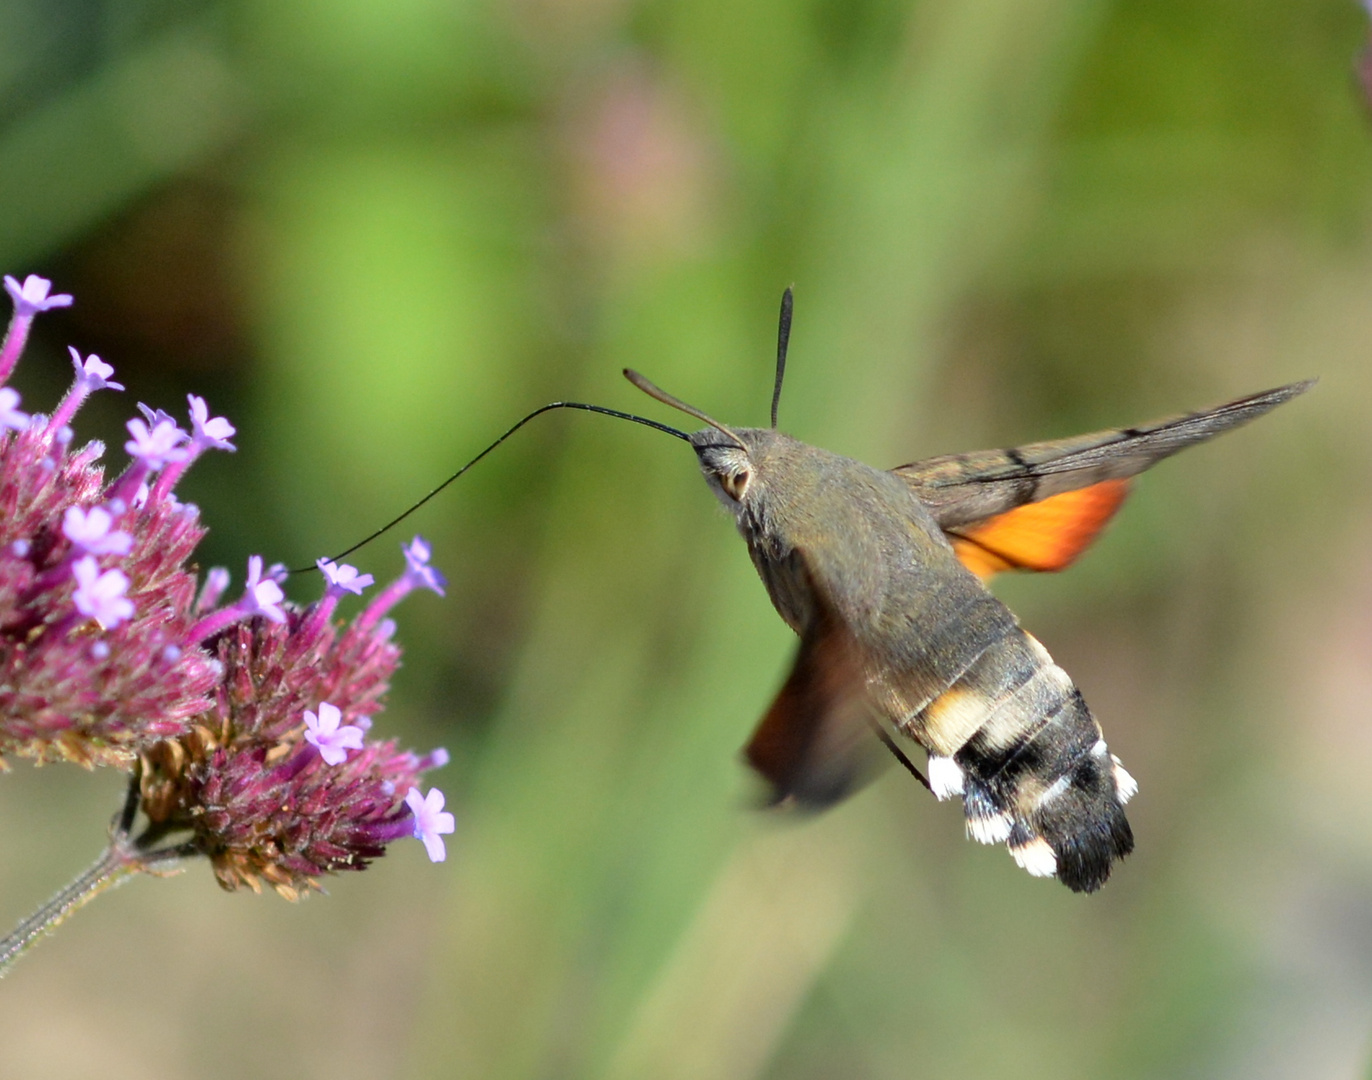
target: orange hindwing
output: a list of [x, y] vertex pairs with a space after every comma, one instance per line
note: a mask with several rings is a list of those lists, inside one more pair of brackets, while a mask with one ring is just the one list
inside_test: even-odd
[[1092, 543], [1123, 502], [1129, 490], [1129, 479], [1112, 479], [1024, 505], [985, 520], [948, 531], [959, 561], [985, 581], [1003, 570], [1057, 571], [1066, 568]]

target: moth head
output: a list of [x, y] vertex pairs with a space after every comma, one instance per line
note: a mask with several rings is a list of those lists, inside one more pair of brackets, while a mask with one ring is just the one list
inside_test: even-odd
[[696, 452], [704, 475], [711, 489], [726, 507], [736, 512], [756, 490], [757, 459], [747, 437], [754, 432], [747, 430], [738, 434], [738, 441], [733, 441], [716, 429], [708, 428], [691, 435], [690, 440]]
[[758, 469], [776, 440], [781, 437], [774, 429], [732, 428], [717, 421], [700, 410], [663, 391], [636, 372], [626, 368], [625, 376], [642, 390], [658, 400], [707, 423], [709, 427], [687, 437], [696, 451], [704, 474], [711, 488], [726, 507], [738, 514], [755, 499], [762, 486], [756, 482]]

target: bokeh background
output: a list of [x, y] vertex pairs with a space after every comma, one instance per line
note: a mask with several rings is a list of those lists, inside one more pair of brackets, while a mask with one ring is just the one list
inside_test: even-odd
[[[129, 393], [97, 395], [78, 433], [115, 440], [136, 399], [180, 412], [191, 389], [238, 424], [240, 453], [203, 460], [182, 485], [212, 527], [201, 564], [239, 567], [255, 551], [296, 565], [345, 546], [416, 498], [532, 406], [569, 396], [678, 421], [618, 378], [628, 363], [729, 423], [765, 422], [780, 290], [795, 283], [797, 310], [782, 427], [875, 465], [1127, 424], [1316, 374], [1319, 388], [1265, 420], [1150, 472], [1096, 551], [1065, 575], [1003, 580], [996, 588], [1077, 680], [1142, 790], [1130, 809], [1139, 847], [1099, 896], [1079, 897], [962, 838], [961, 814], [894, 771], [829, 815], [799, 821], [759, 814], [736, 751], [785, 675], [794, 645], [685, 447], [642, 428], [577, 413], [543, 417], [414, 519], [452, 583], [446, 600], [416, 595], [398, 614], [406, 657], [381, 726], [454, 755], [438, 779], [460, 821], [441, 867], [410, 842], [303, 903], [220, 892], [205, 866], [102, 896], [0, 984], [0, 1073], [15, 1078], [832, 1078], [1363, 1077], [1372, 1051], [1372, 123], [1353, 74], [1367, 14], [1352, 0], [4, 0], [0, 14], [0, 270], [47, 275], [77, 306], [43, 318], [17, 381], [32, 409], [57, 398], [69, 374], [67, 343], [113, 361]], [[96, 855], [122, 783], [119, 775], [23, 766], [0, 778], [0, 918], [14, 922]], [[363, 570], [395, 574], [405, 532], [357, 554]]]

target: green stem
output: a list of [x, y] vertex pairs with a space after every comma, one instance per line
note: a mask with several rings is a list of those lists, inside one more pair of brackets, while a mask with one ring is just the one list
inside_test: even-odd
[[127, 849], [117, 838], [93, 865], [17, 926], [15, 930], [0, 942], [0, 979], [8, 973], [16, 960], [46, 934], [53, 932], [68, 916], [102, 892], [121, 884], [143, 869], [141, 856]]
[[44, 936], [51, 933], [74, 912], [101, 893], [114, 888], [140, 873], [163, 873], [180, 860], [198, 853], [192, 842], [160, 848], [151, 847], [169, 831], [165, 826], [151, 825], [136, 839], [129, 834], [138, 805], [139, 782], [136, 772], [131, 780], [124, 808], [112, 824], [110, 843], [99, 859], [89, 868], [18, 925], [14, 931], [0, 941], [0, 979], [8, 974], [16, 960]]

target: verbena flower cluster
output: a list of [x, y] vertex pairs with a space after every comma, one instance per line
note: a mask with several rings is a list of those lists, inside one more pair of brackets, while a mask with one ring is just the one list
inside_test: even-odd
[[90, 393], [123, 390], [109, 364], [71, 349], [74, 384], [49, 415], [25, 412], [19, 394], [7, 385], [37, 314], [72, 303], [38, 276], [4, 278], [15, 311], [0, 351], [0, 756], [138, 770], [142, 809], [159, 834], [189, 833], [193, 849], [209, 857], [224, 888], [271, 886], [292, 899], [329, 872], [362, 868], [394, 839], [416, 835], [436, 862], [444, 857], [442, 835], [454, 831], [440, 791], [420, 792], [420, 774], [447, 762], [443, 750], [420, 756], [368, 736], [399, 655], [389, 610], [415, 587], [443, 593], [443, 577], [429, 565], [429, 547], [418, 537], [405, 548], [407, 570], [346, 626], [333, 617], [344, 593], [360, 594], [373, 580], [350, 566], [319, 561], [326, 586], [323, 598], [303, 608], [284, 601], [284, 569], [251, 557], [242, 594], [226, 602], [231, 576], [217, 567], [200, 580], [191, 558], [205, 531], [195, 506], [177, 501], [175, 485], [198, 456], [211, 449], [233, 450], [234, 427], [191, 394], [188, 431], [167, 413], [140, 405], [141, 417], [128, 421], [128, 467], [107, 483], [98, 441], [75, 446], [71, 422]]

